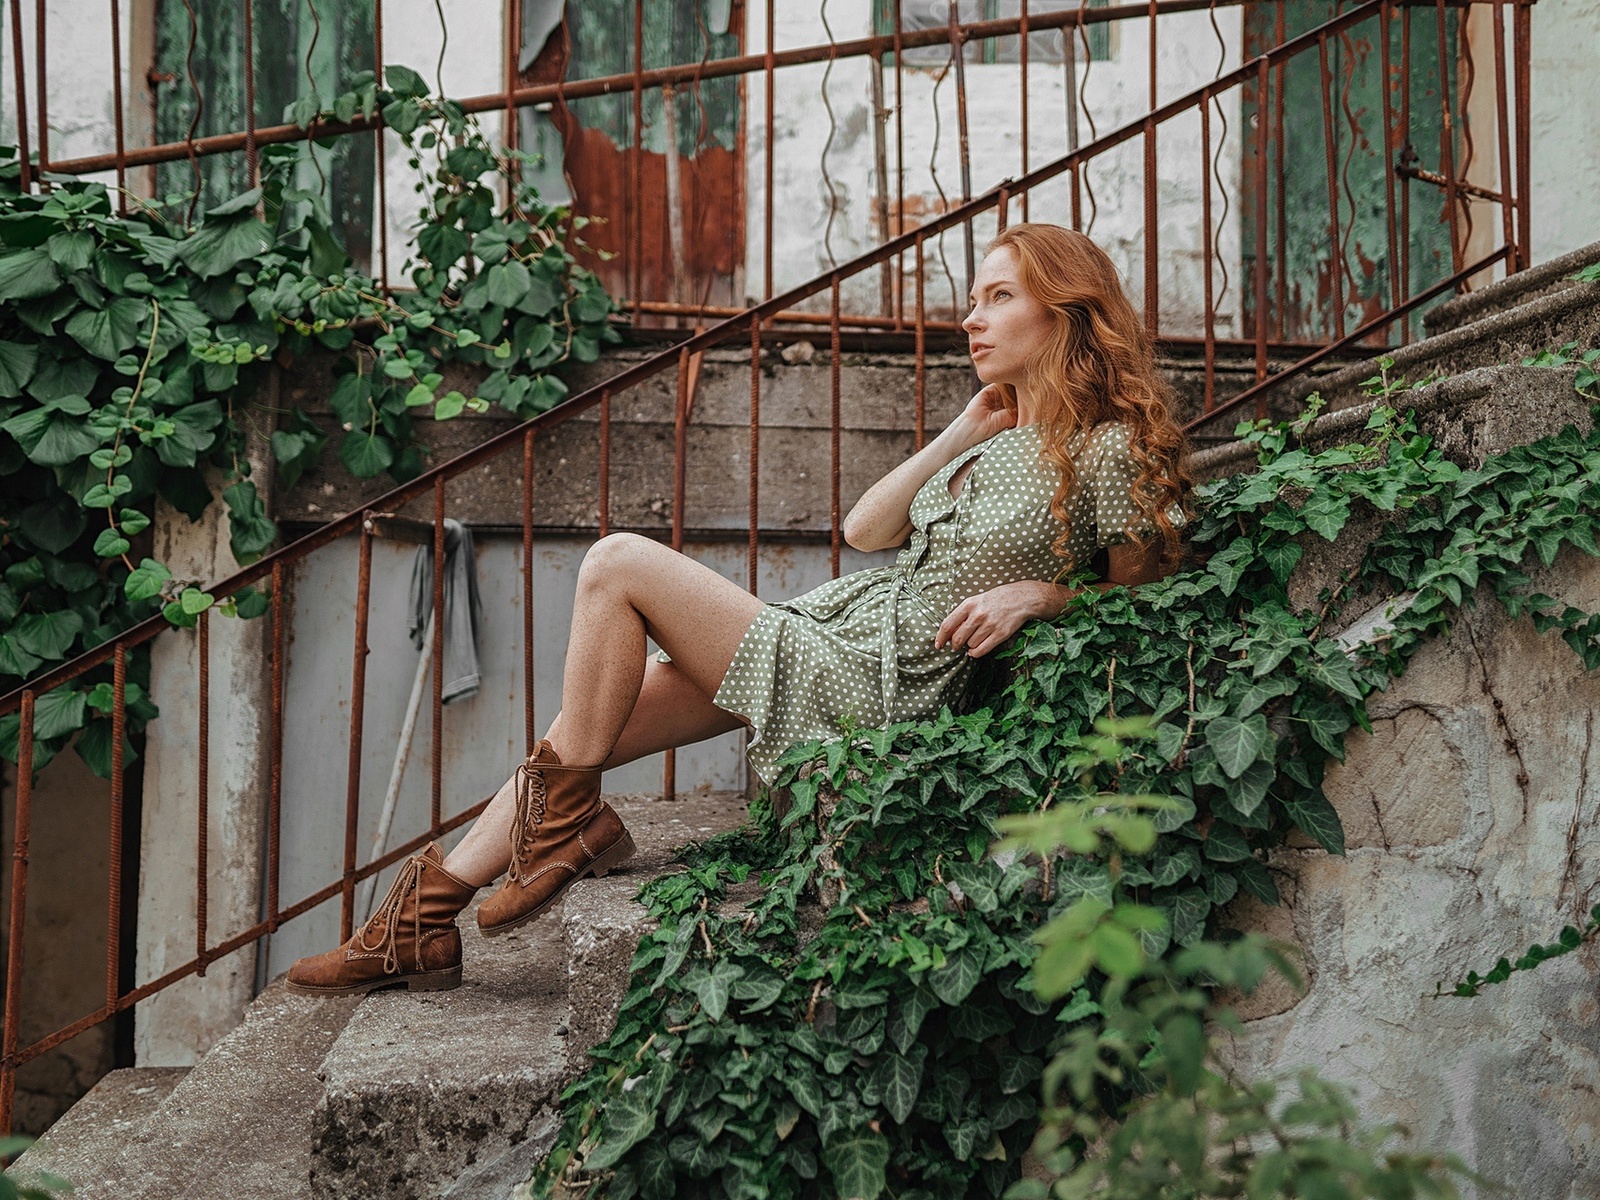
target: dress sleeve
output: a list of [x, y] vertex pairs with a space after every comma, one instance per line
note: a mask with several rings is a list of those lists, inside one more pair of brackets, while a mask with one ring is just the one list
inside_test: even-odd
[[[1086, 486], [1092, 499], [1096, 531], [1096, 546], [1101, 548], [1127, 542], [1131, 531], [1148, 538], [1156, 529], [1134, 501], [1133, 490], [1141, 469], [1130, 453], [1128, 428], [1118, 422], [1102, 427], [1090, 440]], [[1167, 513], [1175, 526], [1183, 525], [1184, 517], [1180, 506], [1173, 506]]]

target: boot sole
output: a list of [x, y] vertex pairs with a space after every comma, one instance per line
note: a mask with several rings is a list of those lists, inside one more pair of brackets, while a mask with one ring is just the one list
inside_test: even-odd
[[480, 930], [484, 937], [495, 937], [519, 927], [541, 916], [559, 901], [569, 888], [587, 876], [600, 878], [632, 858], [637, 851], [630, 833], [625, 832], [613, 847], [593, 860], [583, 869], [575, 874], [543, 903], [526, 913], [512, 920], [492, 927], [480, 925]]
[[404, 986], [407, 991], [436, 991], [451, 990], [459, 987], [462, 981], [462, 967], [458, 966], [433, 971], [386, 977], [341, 987], [323, 987], [301, 984], [286, 980], [284, 985], [287, 991], [302, 995], [337, 996], [364, 994], [377, 990]]

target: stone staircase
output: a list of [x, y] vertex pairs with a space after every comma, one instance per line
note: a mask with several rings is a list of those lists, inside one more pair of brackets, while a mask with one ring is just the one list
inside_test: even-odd
[[337, 1200], [507, 1197], [527, 1177], [559, 1131], [559, 1091], [585, 1066], [587, 1049], [608, 1033], [627, 983], [629, 962], [647, 921], [634, 897], [644, 881], [668, 870], [679, 848], [739, 825], [746, 815], [742, 796], [721, 793], [664, 801], [648, 796], [609, 796], [634, 836], [639, 852], [623, 871], [575, 885], [559, 908], [522, 929], [492, 940], [476, 936], [470, 909], [464, 916], [464, 983], [449, 993], [378, 992], [365, 997], [322, 999], [293, 995], [274, 982], [251, 1005], [242, 1024], [191, 1068], [129, 1068], [108, 1075], [11, 1167], [20, 1180], [47, 1172], [72, 1182], [74, 1200]]
[[[464, 986], [446, 993], [378, 993], [360, 1000], [313, 1000], [270, 987], [253, 1003], [243, 1024], [191, 1069], [135, 1068], [111, 1073], [12, 1167], [19, 1178], [49, 1171], [74, 1182], [79, 1200], [234, 1200], [353, 1200], [357, 1197], [508, 1197], [548, 1149], [559, 1126], [558, 1093], [584, 1066], [585, 1052], [610, 1030], [645, 916], [632, 897], [647, 878], [668, 869], [676, 848], [737, 825], [745, 817], [742, 799], [723, 793], [663, 803], [650, 797], [612, 797], [641, 850], [626, 872], [575, 886], [559, 912], [493, 942], [467, 934]], [[1570, 341], [1600, 346], [1600, 284], [1575, 283], [1569, 276], [1600, 258], [1598, 243], [1446, 304], [1428, 315], [1428, 338], [1395, 352], [1390, 377], [1416, 381], [1436, 373], [1447, 377], [1406, 397], [1435, 437], [1476, 439], [1448, 449], [1467, 459], [1541, 435], [1587, 414], [1571, 389], [1570, 372], [1523, 367], [1523, 358]], [[1325, 373], [1299, 391], [1321, 390], [1331, 411], [1313, 429], [1315, 438], [1353, 436], [1364, 422], [1362, 382], [1378, 370], [1371, 361]], [[1200, 478], [1239, 468], [1251, 460], [1250, 448], [1235, 443], [1201, 451], [1193, 464]]]

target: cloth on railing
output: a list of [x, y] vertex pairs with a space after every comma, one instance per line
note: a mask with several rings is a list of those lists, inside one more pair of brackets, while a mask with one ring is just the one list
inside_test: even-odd
[[[444, 642], [442, 699], [444, 703], [476, 694], [481, 681], [477, 638], [483, 621], [473, 541], [471, 531], [456, 519], [445, 520], [443, 609]], [[433, 600], [433, 546], [420, 545], [414, 560], [411, 582], [411, 621], [409, 631], [414, 646], [420, 651], [431, 634], [429, 621]]]

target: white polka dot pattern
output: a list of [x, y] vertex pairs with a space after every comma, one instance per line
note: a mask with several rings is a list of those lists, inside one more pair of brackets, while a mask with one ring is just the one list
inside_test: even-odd
[[[768, 784], [781, 753], [796, 742], [837, 737], [844, 721], [875, 727], [934, 716], [942, 705], [959, 703], [974, 662], [961, 650], [932, 647], [940, 623], [963, 599], [1013, 581], [1056, 579], [1062, 563], [1051, 548], [1062, 526], [1049, 510], [1059, 477], [1056, 467], [1041, 458], [1039, 426], [1014, 427], [964, 452], [934, 475], [917, 493], [909, 510], [914, 530], [894, 565], [845, 575], [791, 600], [765, 606], [746, 633], [714, 699], [715, 705], [744, 717], [754, 728], [748, 759]], [[1071, 533], [1067, 549], [1078, 566], [1086, 565], [1094, 549], [1124, 541], [1137, 513], [1130, 489], [1139, 472], [1129, 453], [1126, 427], [1108, 423], [1092, 431], [1079, 458], [1080, 485], [1070, 503]], [[949, 478], [971, 459], [977, 459], [957, 498], [950, 497]]]

